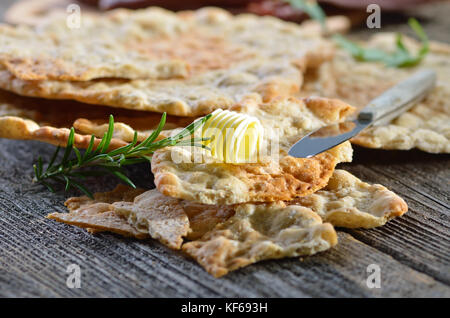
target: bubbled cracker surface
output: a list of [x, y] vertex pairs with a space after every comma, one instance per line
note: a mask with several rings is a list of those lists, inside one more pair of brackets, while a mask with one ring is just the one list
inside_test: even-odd
[[[14, 28], [7, 26], [0, 28], [4, 44], [0, 52], [0, 63], [4, 67], [0, 74], [0, 87], [24, 95], [60, 99], [74, 99], [88, 103], [135, 109], [157, 111], [177, 115], [194, 116], [208, 113], [219, 107], [229, 107], [251, 92], [258, 92], [267, 100], [279, 95], [289, 95], [297, 91], [302, 83], [302, 72], [309, 67], [315, 67], [332, 56], [332, 46], [315, 34], [310, 34], [297, 25], [281, 21], [271, 17], [258, 17], [251, 15], [239, 15], [234, 17], [220, 9], [208, 8], [190, 12], [174, 13], [160, 9], [152, 8], [138, 11], [117, 10], [104, 16], [86, 17], [83, 27], [67, 33], [65, 21], [56, 19], [33, 30], [26, 27]], [[46, 45], [38, 56], [21, 47], [31, 47], [42, 38]], [[105, 80], [88, 80], [102, 77], [117, 78]], [[158, 64], [154, 68], [144, 63]], [[98, 34], [95, 38], [85, 34]], [[123, 51], [126, 57], [122, 59]]]
[[286, 203], [291, 204], [297, 204], [311, 209], [319, 215], [325, 222], [329, 222], [335, 226], [349, 228], [371, 228], [383, 225], [392, 218], [400, 216], [407, 212], [408, 208], [404, 200], [393, 192], [381, 185], [377, 184], [369, 184], [362, 181], [345, 170], [336, 169], [333, 175], [328, 182], [326, 187], [308, 196], [298, 198]]
[[101, 231], [107, 231], [119, 234], [125, 236], [129, 236], [139, 238], [146, 238], [148, 235], [139, 231], [134, 227], [128, 223], [126, 219], [115, 212], [111, 203], [118, 201], [132, 201], [138, 195], [144, 192], [142, 189], [134, 189], [120, 185], [110, 192], [94, 193], [94, 199], [91, 199], [86, 196], [78, 197], [74, 197], [67, 200], [65, 204], [70, 213], [60, 213], [56, 212], [48, 215], [47, 218], [60, 222], [88, 229], [94, 232]]
[[171, 248], [179, 249], [185, 237], [189, 241], [183, 245], [183, 250], [199, 262], [208, 272], [217, 277], [224, 275], [231, 271], [265, 259], [310, 255], [327, 249], [336, 244], [337, 238], [332, 225], [351, 228], [362, 227], [370, 228], [382, 225], [387, 221], [406, 212], [407, 207], [402, 199], [381, 185], [370, 185], [342, 170], [335, 171], [326, 188], [308, 196], [291, 201], [256, 204], [240, 204], [232, 206], [208, 205], [166, 197], [154, 189], [144, 192], [121, 185], [111, 192], [95, 193], [95, 201], [85, 197], [70, 198], [66, 203], [70, 213], [52, 213], [48, 217], [57, 221], [85, 228], [91, 232], [110, 231], [126, 236], [134, 236], [140, 238], [154, 238]]
[[251, 98], [232, 109], [258, 118], [265, 130], [263, 147], [266, 152], [257, 163], [252, 163], [235, 165], [221, 163], [200, 148], [174, 147], [158, 150], [154, 155], [152, 161], [152, 171], [155, 176], [155, 184], [160, 192], [166, 195], [207, 204], [232, 204], [246, 202], [268, 202], [280, 200], [290, 200], [298, 196], [303, 196], [314, 192], [326, 185], [333, 172], [335, 165], [340, 162], [351, 161], [352, 150], [348, 142], [311, 158], [296, 158], [286, 155], [289, 147], [308, 132], [332, 122], [340, 121], [352, 111], [352, 107], [339, 101], [316, 98], [300, 100], [292, 98], [282, 98], [269, 103], [263, 103], [259, 100]]
[[179, 249], [183, 241], [183, 237], [187, 235], [189, 231], [189, 219], [176, 199], [164, 196], [154, 190], [150, 190], [136, 197], [133, 202], [115, 202], [113, 205], [115, 212], [127, 219], [130, 224], [140, 232], [147, 234], [151, 237], [158, 240], [167, 246], [174, 249]]
[[183, 250], [197, 261], [211, 274], [216, 277], [223, 276], [229, 272], [256, 262], [267, 259], [311, 255], [334, 246], [337, 242], [336, 232], [330, 224], [323, 224], [321, 219], [318, 215], [307, 208], [298, 206], [292, 206], [286, 207], [282, 202], [264, 205], [257, 205], [247, 204], [237, 207], [235, 215], [206, 234], [200, 239], [183, 245]]

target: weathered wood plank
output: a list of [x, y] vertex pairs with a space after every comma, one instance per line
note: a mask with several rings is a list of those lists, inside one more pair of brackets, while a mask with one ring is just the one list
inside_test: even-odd
[[[139, 241], [106, 234], [92, 236], [83, 230], [44, 219], [46, 213], [55, 209], [64, 211], [62, 204], [64, 197], [61, 193], [51, 194], [43, 187], [29, 183], [32, 175], [31, 165], [39, 152], [49, 157], [54, 147], [34, 142], [19, 142], [0, 140], [0, 215], [0, 270], [2, 274], [0, 281], [0, 295], [45, 296], [158, 296], [193, 297], [202, 296], [219, 297], [248, 296], [281, 297], [340, 296], [344, 297], [367, 296], [439, 296], [450, 295], [450, 288], [430, 277], [408, 267], [382, 252], [352, 238], [349, 234], [341, 233], [339, 245], [330, 251], [299, 261], [295, 259], [263, 262], [233, 273], [221, 279], [214, 279], [195, 263], [178, 252], [171, 251], [153, 241]], [[80, 265], [82, 272], [82, 289], [70, 289], [66, 287], [66, 267], [72, 263]], [[365, 283], [367, 276], [366, 267], [373, 262], [381, 267], [382, 289], [368, 289]], [[147, 186], [152, 184], [151, 176], [147, 166], [143, 165], [130, 170], [132, 177]], [[91, 183], [94, 188], [115, 187], [115, 181], [105, 178]], [[148, 181], [141, 178], [148, 172]]]
[[345, 165], [345, 168], [366, 181], [381, 183], [397, 193], [405, 199], [409, 206], [409, 211], [401, 218], [396, 219], [382, 227], [370, 230], [352, 230], [347, 232], [360, 240], [392, 256], [403, 263], [417, 270], [432, 276], [442, 282], [450, 285], [450, 210], [449, 206], [450, 186], [450, 155], [435, 155], [414, 151], [405, 152], [397, 151], [379, 151], [360, 148], [355, 148], [355, 163]]

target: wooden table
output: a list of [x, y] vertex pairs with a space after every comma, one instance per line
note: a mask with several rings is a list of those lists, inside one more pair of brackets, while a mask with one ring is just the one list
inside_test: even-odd
[[[74, 194], [50, 193], [43, 186], [31, 184], [32, 166], [39, 154], [48, 159], [55, 147], [37, 142], [3, 140], [0, 143], [0, 296], [90, 297], [95, 296], [138, 297], [341, 297], [413, 296], [450, 297], [450, 205], [450, 156], [429, 154], [418, 151], [393, 151], [373, 150], [355, 147], [354, 162], [340, 166], [367, 182], [383, 184], [403, 197], [409, 205], [408, 213], [382, 227], [370, 230], [339, 230], [339, 244], [329, 251], [300, 260], [296, 258], [262, 262], [232, 273], [220, 279], [214, 279], [198, 265], [179, 252], [171, 251], [155, 241], [139, 241], [110, 234], [91, 235], [81, 229], [45, 219], [47, 212], [64, 211], [63, 202], [66, 197]], [[141, 165], [130, 169], [131, 176], [142, 187], [153, 187], [149, 166]], [[66, 269], [72, 263], [81, 267], [81, 288], [68, 289]], [[381, 288], [367, 288], [366, 281], [369, 274], [366, 267], [376, 263], [381, 269]], [[101, 191], [112, 189], [116, 184], [116, 180], [106, 178], [91, 181], [90, 188]], [[450, 13], [450, 6], [444, 3], [439, 9], [443, 22]], [[429, 29], [438, 29], [439, 19], [424, 25]], [[1, 1], [0, 8], [4, 7], [12, 1]]]

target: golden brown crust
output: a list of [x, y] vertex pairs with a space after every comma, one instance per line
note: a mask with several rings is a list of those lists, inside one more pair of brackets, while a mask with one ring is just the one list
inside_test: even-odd
[[[294, 158], [286, 155], [290, 146], [309, 131], [334, 121], [342, 120], [346, 114], [352, 110], [351, 106], [340, 102], [318, 98], [310, 98], [305, 100], [281, 99], [263, 105], [257, 100], [249, 99], [232, 109], [250, 114], [259, 118], [265, 130], [267, 154], [271, 153], [269, 149], [274, 145], [279, 147], [269, 160], [261, 159], [260, 163], [254, 163], [234, 165], [221, 163], [211, 157], [206, 151], [194, 150], [184, 147], [173, 147], [157, 151], [154, 155], [152, 161], [152, 171], [155, 176], [155, 184], [160, 192], [166, 195], [207, 204], [232, 204], [246, 202], [268, 202], [282, 200], [290, 200], [296, 197], [310, 194], [325, 186], [337, 163], [351, 160], [352, 149], [347, 142], [329, 151], [311, 158]], [[279, 139], [275, 140], [278, 135], [274, 134], [279, 132]], [[327, 107], [318, 107], [322, 103]], [[269, 129], [279, 129], [274, 132]], [[197, 164], [194, 160], [201, 160]], [[279, 156], [278, 162], [275, 156]]]
[[[95, 202], [86, 197], [72, 198], [65, 202], [71, 213], [55, 213], [48, 216], [59, 221], [86, 228], [91, 232], [110, 231], [128, 236], [153, 237], [172, 248], [179, 249], [183, 237], [194, 241], [183, 244], [183, 250], [196, 259], [208, 272], [217, 277], [236, 269], [264, 259], [309, 255], [327, 249], [338, 242], [332, 225], [351, 228], [361, 227], [368, 228], [380, 226], [389, 220], [406, 212], [407, 207], [402, 199], [381, 185], [372, 185], [365, 183], [343, 170], [336, 170], [325, 188], [313, 194], [292, 201], [257, 204], [243, 204], [231, 206], [206, 205], [164, 196], [155, 190], [143, 192], [119, 185], [113, 192], [95, 194]], [[330, 223], [322, 224], [321, 218]]]
[[323, 251], [337, 244], [337, 236], [335, 231], [329, 223], [323, 224], [319, 216], [307, 208], [296, 206], [285, 206], [282, 202], [273, 204], [255, 205], [247, 204], [237, 207], [236, 214], [225, 222], [216, 226], [213, 230], [204, 235], [201, 239], [184, 244], [182, 250], [198, 261], [213, 277], [221, 277], [229, 272], [256, 262], [267, 259], [312, 255], [318, 252]]
[[341, 170], [335, 170], [326, 187], [308, 196], [297, 198], [286, 204], [298, 204], [311, 209], [319, 215], [325, 222], [329, 222], [335, 226], [349, 228], [371, 228], [383, 225], [392, 218], [400, 216], [407, 212], [408, 207], [403, 199], [383, 186], [378, 184], [371, 185], [360, 180], [348, 172]]
[[[68, 138], [70, 133], [69, 129], [65, 128], [45, 127], [41, 127], [36, 123], [30, 120], [24, 120], [23, 118], [10, 116], [6, 116], [4, 117], [0, 117], [0, 138], [31, 140], [36, 140], [59, 146], [63, 146], [67, 145]], [[91, 135], [82, 135], [74, 133], [74, 146], [81, 149], [88, 147], [91, 139]], [[109, 148], [114, 149], [121, 147], [127, 144], [126, 142], [115, 138], [111, 140]], [[98, 146], [101, 140], [95, 137], [94, 146]]]
[[200, 238], [206, 233], [213, 229], [217, 224], [225, 222], [229, 218], [236, 212], [234, 206], [228, 206], [224, 205], [220, 206], [216, 205], [211, 205], [199, 204], [191, 201], [183, 200], [178, 200], [180, 205], [188, 217], [189, 219], [190, 231], [186, 237], [186, 239], [191, 240], [195, 240]]

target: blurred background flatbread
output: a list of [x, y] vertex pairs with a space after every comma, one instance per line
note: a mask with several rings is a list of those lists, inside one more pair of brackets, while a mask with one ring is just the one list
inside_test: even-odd
[[[375, 126], [365, 130], [351, 140], [354, 143], [365, 147], [398, 150], [407, 150], [415, 148], [432, 153], [450, 153], [450, 46], [444, 43], [436, 42], [431, 42], [430, 51], [421, 63], [414, 67], [404, 68], [398, 68], [388, 67], [381, 63], [357, 61], [347, 52], [342, 49], [338, 50], [334, 58], [320, 67], [319, 72], [312, 72], [308, 75], [302, 92], [305, 96], [316, 95], [338, 98], [362, 109], [369, 101], [408, 76], [422, 68], [427, 68], [435, 70], [438, 76], [436, 88], [421, 102], [386, 125], [380, 126]], [[396, 35], [392, 33], [379, 33], [362, 45], [389, 51], [395, 50]], [[405, 37], [405, 42], [410, 51], [417, 52], [420, 46], [415, 40]]]

